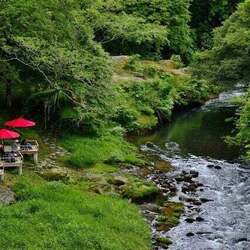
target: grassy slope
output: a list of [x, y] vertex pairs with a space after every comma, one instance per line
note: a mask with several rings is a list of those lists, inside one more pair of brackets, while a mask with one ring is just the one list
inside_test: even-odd
[[109, 135], [102, 136], [97, 138], [90, 137], [86, 137], [74, 135], [67, 135], [63, 137], [60, 141], [63, 147], [65, 147], [72, 154], [66, 159], [69, 164], [76, 167], [88, 167], [92, 166], [97, 163], [103, 162], [107, 162], [112, 163], [117, 161], [131, 163], [138, 163], [142, 162], [138, 159], [135, 147], [125, 141], [121, 136]]
[[136, 206], [129, 204], [126, 200], [100, 195], [94, 195], [63, 184], [54, 182], [48, 183], [42, 180], [38, 180], [34, 184], [34, 178], [38, 178], [37, 176], [32, 178], [26, 173], [24, 177], [20, 178], [14, 186], [19, 201], [11, 206], [0, 206], [0, 244], [2, 249], [104, 249], [112, 249], [117, 250], [122, 249], [150, 249], [150, 236], [148, 228], [140, 215]]
[[[47, 182], [39, 177], [30, 170], [26, 170], [22, 179], [13, 174], [7, 174], [5, 184], [15, 189], [17, 193], [18, 202], [10, 206], [0, 206], [0, 233], [4, 236], [0, 238], [0, 245], [7, 249], [87, 249], [150, 249], [150, 230], [140, 215], [138, 209], [124, 200], [110, 196], [93, 194], [88, 192], [88, 184], [83, 181], [74, 185], [70, 184]], [[77, 167], [80, 174], [96, 173], [107, 176], [117, 170], [117, 162], [139, 164], [143, 162], [137, 158], [136, 149], [119, 136], [109, 134], [98, 138], [69, 135], [63, 137], [60, 142], [63, 146], [71, 152], [70, 156], [63, 159], [63, 165], [71, 167]], [[132, 128], [137, 130], [154, 127], [158, 122], [154, 112], [155, 105], [150, 99], [158, 99], [162, 85], [156, 88], [153, 79], [158, 78], [165, 66], [171, 68], [171, 74], [180, 74], [171, 84], [178, 86], [184, 76], [170, 65], [161, 64], [160, 69], [158, 64], [146, 62], [138, 72], [123, 69], [118, 78], [119, 85], [114, 80], [114, 86], [119, 88], [118, 95], [121, 107], [125, 109], [125, 113], [132, 114]], [[131, 178], [132, 182], [126, 186], [125, 195], [140, 197], [142, 193], [151, 192], [155, 187], [142, 183], [136, 179]], [[48, 151], [36, 131], [28, 130], [24, 132], [27, 137], [39, 140], [41, 147], [40, 157], [45, 157]], [[151, 94], [150, 98], [142, 102], [138, 102], [136, 95], [138, 90], [141, 96]], [[188, 100], [187, 96], [176, 95], [174, 90], [169, 98], [175, 97]], [[177, 88], [183, 91], [187, 91], [189, 86], [182, 85]], [[171, 102], [166, 104], [164, 98], [158, 104], [168, 105], [172, 108]], [[137, 88], [140, 84], [144, 85], [142, 89]], [[120, 81], [122, 76], [125, 81]], [[131, 89], [126, 88], [131, 84]], [[191, 96], [194, 90], [190, 90]], [[147, 81], [150, 83], [148, 88]]]
[[[64, 143], [68, 145], [73, 145], [71, 159], [74, 162], [80, 156], [82, 161], [87, 164], [87, 168], [79, 169], [73, 184], [68, 183], [67, 185], [60, 182], [48, 182], [37, 175], [31, 167], [29, 161], [25, 164], [23, 177], [18, 177], [14, 171], [6, 171], [6, 176], [4, 185], [9, 187], [15, 191], [17, 195], [17, 202], [11, 205], [7, 206], [0, 205], [0, 244], [3, 249], [115, 249], [150, 249], [150, 231], [148, 226], [141, 216], [137, 207], [122, 199], [117, 196], [108, 196], [104, 194], [100, 195], [89, 191], [89, 185], [88, 181], [82, 180], [78, 180], [79, 176], [89, 173], [107, 174], [112, 173], [117, 171], [117, 167], [106, 164], [96, 163], [95, 157], [99, 153], [98, 162], [109, 159], [117, 158], [121, 160], [130, 160], [129, 154], [136, 158], [136, 154], [134, 148], [125, 143], [125, 147], [116, 137], [109, 140], [104, 140], [105, 144], [97, 140], [75, 137], [66, 137]], [[25, 130], [24, 133], [28, 138], [33, 138], [38, 140], [40, 144], [40, 158], [46, 157], [49, 150], [43, 143], [38, 131], [34, 130]], [[68, 158], [58, 161], [59, 165], [63, 163], [63, 166], [72, 166]], [[84, 153], [90, 150], [94, 154], [91, 156]], [[80, 167], [85, 166], [81, 162]], [[79, 152], [74, 151], [80, 148]], [[94, 167], [90, 164], [95, 164]]]

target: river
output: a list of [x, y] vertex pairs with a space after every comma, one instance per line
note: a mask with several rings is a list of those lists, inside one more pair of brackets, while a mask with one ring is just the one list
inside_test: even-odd
[[[177, 250], [228, 250], [250, 250], [250, 185], [249, 181], [250, 171], [250, 166], [242, 161], [240, 157], [240, 149], [236, 147], [231, 147], [226, 144], [224, 140], [225, 135], [230, 135], [235, 123], [230, 118], [234, 116], [236, 108], [231, 102], [232, 97], [242, 95], [244, 91], [239, 85], [236, 89], [221, 93], [218, 98], [210, 101], [201, 107], [179, 115], [170, 124], [151, 135], [137, 139], [136, 143], [141, 145], [141, 148], [147, 155], [156, 156], [169, 163], [173, 166], [174, 170], [170, 172], [164, 173], [155, 172], [148, 174], [147, 178], [155, 181], [160, 188], [164, 185], [164, 181], [174, 180], [177, 188], [177, 192], [169, 199], [173, 201], [184, 201], [185, 207], [185, 211], [180, 220], [180, 224], [168, 231], [156, 232], [163, 237], [169, 237], [173, 242], [168, 249]], [[184, 173], [189, 173], [190, 171], [197, 172], [196, 181], [201, 185], [193, 192], [183, 192], [183, 186], [188, 184], [179, 183], [175, 181], [176, 174]], [[204, 201], [197, 204], [187, 202], [187, 196], [191, 200], [190, 198]], [[151, 223], [153, 232], [156, 233], [155, 220]], [[166, 249], [158, 246], [156, 249]]]

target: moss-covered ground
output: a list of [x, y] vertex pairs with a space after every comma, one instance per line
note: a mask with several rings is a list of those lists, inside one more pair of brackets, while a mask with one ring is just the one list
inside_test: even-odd
[[[125, 179], [124, 191], [120, 190], [120, 183], [117, 187], [116, 177], [119, 170], [119, 163], [129, 164], [133, 162], [143, 163], [138, 157], [136, 149], [121, 138], [113, 137], [105, 138], [100, 140], [74, 136], [67, 136], [60, 139], [60, 143], [71, 152], [68, 156], [59, 158], [56, 161], [59, 168], [68, 168], [69, 180], [50, 181], [40, 176], [32, 162], [27, 159], [24, 168], [23, 176], [19, 177], [14, 170], [7, 170], [3, 185], [12, 189], [16, 194], [16, 202], [9, 205], [0, 205], [0, 231], [1, 235], [0, 244], [4, 249], [121, 249], [150, 249], [151, 240], [149, 227], [143, 219], [137, 207], [121, 197], [141, 196], [147, 195], [151, 192], [155, 192], [155, 187], [127, 174], [123, 176], [118, 175], [118, 181]], [[51, 150], [43, 141], [38, 130], [31, 129], [23, 131], [23, 136], [38, 140], [40, 145], [40, 161], [46, 159]], [[104, 183], [112, 188], [113, 192], [104, 189], [99, 192], [96, 191], [102, 187]], [[76, 160], [79, 155], [80, 159]]]
[[[101, 136], [83, 135], [61, 132], [59, 138], [52, 138], [56, 143], [66, 149], [69, 153], [54, 160], [57, 168], [54, 172], [50, 168], [41, 173], [35, 169], [30, 160], [26, 158], [23, 177], [18, 177], [14, 171], [7, 171], [4, 185], [9, 187], [16, 192], [17, 200], [13, 205], [0, 206], [0, 232], [1, 236], [0, 245], [5, 249], [60, 249], [150, 249], [150, 231], [136, 207], [128, 202], [128, 200], [137, 201], [157, 194], [158, 190], [154, 184], [122, 170], [135, 165], [143, 168], [145, 163], [139, 154], [137, 148], [125, 140], [121, 133], [104, 132]], [[201, 103], [214, 91], [209, 89], [205, 82], [193, 82], [188, 74], [171, 61], [143, 61], [136, 58], [126, 58], [115, 63], [115, 72], [111, 88], [115, 88], [114, 105], [118, 109], [111, 123], [122, 126], [126, 131], [139, 133], [156, 127], [162, 119], [170, 119], [175, 105], [187, 105], [193, 102]], [[167, 229], [176, 225], [183, 210], [182, 204], [169, 204], [165, 206], [159, 227]], [[48, 137], [42, 129], [24, 129], [20, 131], [24, 137], [37, 140], [40, 146], [39, 158], [42, 160], [50, 157], [51, 149], [44, 141], [44, 137]], [[168, 171], [169, 167], [158, 161], [157, 168], [161, 171]], [[7, 120], [8, 116], [2, 114], [0, 122]], [[58, 173], [62, 168], [63, 174]]]

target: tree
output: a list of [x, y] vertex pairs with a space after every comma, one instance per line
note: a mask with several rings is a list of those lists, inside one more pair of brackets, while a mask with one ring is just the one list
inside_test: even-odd
[[206, 49], [211, 48], [212, 44], [212, 33], [213, 29], [220, 26], [235, 10], [238, 4], [244, 0], [218, 0], [214, 1], [208, 0], [193, 0], [190, 7], [190, 11], [192, 14], [191, 23], [190, 25], [194, 32], [193, 33], [196, 47], [199, 49]]
[[[1, 4], [0, 15], [0, 21], [1, 25], [0, 30], [0, 60], [2, 64], [8, 65], [9, 69], [15, 68], [19, 73], [22, 86], [25, 87], [27, 93], [36, 100], [35, 104], [42, 105], [46, 109], [58, 111], [64, 107], [57, 105], [59, 102], [49, 101], [63, 95], [63, 102], [64, 106], [69, 106], [88, 115], [88, 119], [95, 119], [92, 117], [104, 116], [102, 109], [97, 112], [96, 103], [99, 102], [103, 105], [106, 94], [97, 94], [99, 91], [103, 93], [109, 93], [108, 83], [111, 77], [111, 64], [108, 56], [99, 44], [94, 41], [94, 34], [92, 28], [88, 23], [84, 14], [85, 6], [83, 1], [71, 0], [73, 1], [55, 1], [51, 0], [37, 1], [27, 0], [13, 1], [9, 0]], [[9, 83], [9, 75], [14, 75], [10, 69], [3, 77], [3, 82]], [[89, 112], [95, 112], [94, 116], [89, 115]], [[79, 120], [81, 120], [83, 114], [79, 114]], [[37, 93], [44, 93], [38, 96]], [[85, 123], [91, 123], [86, 120]]]
[[193, 68], [195, 74], [199, 77], [206, 77], [211, 81], [219, 83], [228, 82], [243, 82], [248, 83], [250, 80], [249, 70], [250, 72], [250, 0], [247, 0], [238, 7], [236, 12], [226, 21], [222, 27], [215, 29], [213, 42], [214, 44], [212, 49], [198, 54]]
[[[250, 4], [250, 0], [247, 0], [239, 5], [235, 13], [231, 15], [229, 19], [225, 21], [224, 25], [221, 27], [216, 29], [214, 33], [214, 44], [212, 49], [198, 54], [193, 69], [197, 78], [206, 78], [212, 82], [221, 83], [226, 83], [231, 82], [235, 83], [240, 82], [249, 85], [250, 81]], [[238, 132], [234, 139], [236, 143], [243, 145], [246, 149], [248, 158], [250, 159], [250, 93], [249, 89], [243, 101], [242, 107], [240, 111], [240, 117], [237, 123]]]
[[5, 103], [8, 108], [11, 108], [12, 106], [12, 93], [13, 85], [17, 85], [15, 84], [19, 82], [19, 75], [17, 70], [14, 65], [7, 62], [1, 62], [0, 60], [0, 80], [5, 86]]
[[[106, 49], [116, 54], [132, 52], [142, 54], [153, 53], [161, 55], [161, 51], [164, 57], [169, 57], [173, 54], [179, 54], [185, 59], [190, 59], [192, 52], [192, 42], [190, 29], [188, 24], [190, 20], [189, 5], [191, 0], [167, 0], [163, 1], [159, 0], [120, 0], [116, 1], [111, 0], [107, 1], [100, 1], [98, 6], [99, 14], [97, 15], [102, 17], [97, 30], [99, 31], [98, 36], [109, 42], [105, 46]], [[120, 36], [115, 37], [114, 34], [120, 34]], [[110, 36], [115, 39], [110, 40]]]

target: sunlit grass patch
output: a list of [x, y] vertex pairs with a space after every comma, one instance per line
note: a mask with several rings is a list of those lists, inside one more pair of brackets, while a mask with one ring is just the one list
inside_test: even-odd
[[110, 135], [107, 135], [100, 137], [95, 138], [75, 136], [68, 136], [70, 135], [64, 137], [61, 141], [61, 144], [72, 153], [66, 160], [71, 164], [76, 167], [87, 167], [92, 166], [98, 163], [106, 162], [111, 163], [116, 162], [139, 163], [140, 161], [137, 156], [137, 153], [135, 147], [125, 141], [122, 137]]
[[130, 204], [126, 201], [113, 197], [95, 195], [79, 191], [75, 188], [59, 183], [42, 183], [38, 185], [31, 185], [27, 178], [23, 177], [15, 186], [18, 202], [9, 206], [0, 206], [0, 244], [2, 249], [112, 249], [116, 250], [131, 249], [150, 249], [150, 235], [148, 227], [142, 219], [136, 206]]

